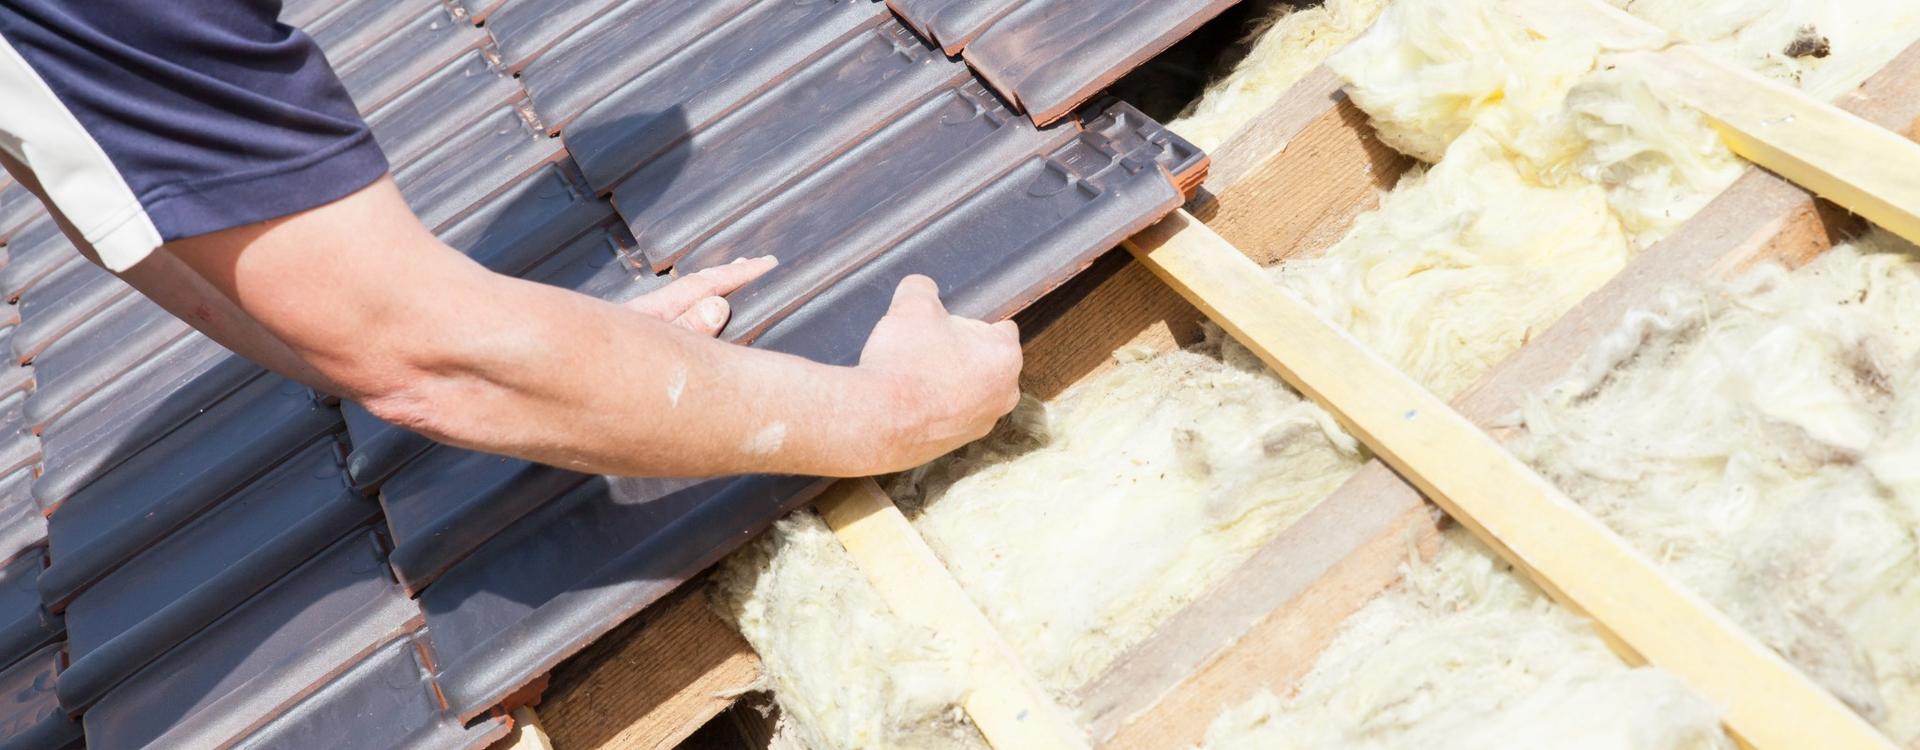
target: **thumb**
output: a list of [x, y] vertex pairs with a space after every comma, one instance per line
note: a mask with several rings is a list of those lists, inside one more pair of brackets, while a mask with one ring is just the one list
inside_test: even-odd
[[685, 312], [672, 321], [672, 324], [704, 336], [717, 336], [724, 327], [730, 316], [730, 305], [723, 297], [712, 296], [699, 301]]
[[940, 300], [937, 284], [929, 277], [916, 274], [904, 278], [897, 287], [887, 314], [891, 316], [903, 315], [911, 316], [944, 317], [947, 312]]

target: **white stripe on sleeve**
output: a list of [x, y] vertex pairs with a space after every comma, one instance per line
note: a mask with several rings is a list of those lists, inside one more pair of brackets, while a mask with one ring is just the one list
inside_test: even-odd
[[144, 259], [163, 242], [157, 227], [105, 152], [39, 75], [4, 37], [0, 35], [0, 143], [0, 148], [32, 170], [50, 199], [94, 248], [104, 265], [111, 271], [124, 271]]

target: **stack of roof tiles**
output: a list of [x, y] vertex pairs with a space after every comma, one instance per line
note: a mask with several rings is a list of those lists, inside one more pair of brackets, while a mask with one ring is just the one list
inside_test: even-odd
[[[11, 301], [0, 343], [19, 363], [0, 369], [0, 612], [0, 682], [11, 702], [0, 710], [0, 747], [478, 747], [506, 733], [502, 706], [525, 699], [549, 669], [810, 498], [817, 479], [763, 476], [694, 481], [592, 477], [433, 444], [252, 365], [222, 349], [80, 257], [24, 189], [0, 187], [0, 289]], [[1160, 40], [1171, 41], [1221, 2], [897, 2], [900, 17], [875, 0], [287, 0], [283, 18], [320, 41], [387, 152], [404, 195], [440, 237], [493, 269], [615, 300], [631, 299], [681, 272], [772, 253], [783, 265], [736, 296], [728, 339], [850, 365], [900, 277], [931, 274], [958, 313], [994, 319], [1016, 312], [1123, 238], [1175, 207], [1206, 165], [1202, 154], [1123, 104], [1109, 101], [1057, 118]], [[1026, 51], [1047, 40], [1120, 30], [1058, 49], [1050, 59]], [[1035, 104], [1044, 128], [1006, 102]], [[1098, 22], [1059, 24], [1076, 7]], [[965, 54], [953, 60], [912, 29]], [[989, 18], [955, 15], [1003, 5]]]

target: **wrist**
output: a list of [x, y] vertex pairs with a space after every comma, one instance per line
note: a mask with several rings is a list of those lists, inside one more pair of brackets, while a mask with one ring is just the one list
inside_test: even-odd
[[868, 476], [894, 470], [900, 462], [901, 449], [910, 439], [903, 417], [913, 413], [914, 393], [906, 378], [870, 367], [835, 367], [829, 403], [839, 403], [824, 450], [832, 475], [851, 477]]

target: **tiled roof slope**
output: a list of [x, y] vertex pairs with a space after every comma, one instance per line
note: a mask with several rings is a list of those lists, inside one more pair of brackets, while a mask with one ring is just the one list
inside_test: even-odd
[[[13, 702], [0, 711], [0, 749], [86, 744], [92, 748], [286, 746], [475, 748], [509, 729], [500, 708], [558, 663], [810, 498], [819, 481], [792, 476], [688, 481], [597, 478], [436, 445], [253, 366], [180, 323], [85, 261], [17, 186], [0, 186], [0, 292], [16, 302], [0, 331], [11, 360], [0, 364], [0, 661]], [[774, 252], [780, 269], [736, 295], [728, 339], [850, 365], [898, 280], [915, 272], [934, 276], [955, 311], [991, 319], [1010, 315], [1176, 204], [1205, 168], [1205, 157], [1122, 103], [1107, 101], [1045, 129], [1012, 110], [964, 64], [925, 44], [878, 1], [287, 0], [284, 17], [320, 39], [388, 154], [403, 195], [439, 236], [492, 269], [614, 300], [631, 299], [681, 272]]]
[[1192, 32], [1239, 0], [886, 0], [910, 26], [951, 54], [963, 56], [985, 81], [1042, 125], [1056, 121], [1097, 92]]

